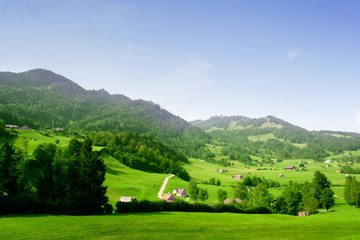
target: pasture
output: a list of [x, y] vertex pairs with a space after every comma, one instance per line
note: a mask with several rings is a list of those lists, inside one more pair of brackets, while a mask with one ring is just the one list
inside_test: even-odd
[[[341, 198], [343, 195], [343, 186], [345, 182], [345, 174], [336, 174], [336, 170], [342, 169], [335, 163], [330, 163], [331, 167], [325, 167], [326, 164], [317, 162], [307, 159], [296, 159], [286, 160], [272, 164], [266, 164], [264, 163], [260, 166], [255, 166], [249, 167], [237, 161], [232, 161], [235, 166], [223, 167], [219, 165], [206, 162], [204, 160], [191, 158], [184, 166], [191, 176], [195, 178], [198, 182], [207, 181], [211, 178], [219, 179], [221, 182], [221, 186], [198, 184], [199, 188], [206, 188], [209, 194], [209, 198], [206, 203], [217, 202], [217, 193], [218, 189], [226, 190], [229, 198], [233, 198], [234, 188], [238, 180], [231, 179], [232, 175], [242, 174], [244, 177], [251, 176], [263, 177], [277, 181], [282, 185], [287, 184], [290, 180], [294, 182], [302, 183], [306, 181], [312, 181], [313, 175], [317, 169], [324, 173], [334, 186], [335, 194]], [[95, 146], [93, 150], [100, 151], [107, 167], [106, 174], [106, 180], [104, 185], [108, 187], [107, 194], [111, 204], [115, 204], [121, 196], [131, 196], [136, 197], [140, 200], [158, 200], [157, 194], [164, 180], [169, 175], [141, 171], [130, 168], [122, 164], [102, 150], [102, 147]], [[18, 137], [12, 138], [12, 142], [17, 146], [22, 148], [27, 145], [29, 156], [37, 145], [44, 142], [50, 142], [54, 143], [58, 139], [59, 141], [58, 145], [65, 147], [72, 138], [52, 133], [45, 135], [35, 130], [18, 130]], [[188, 183], [176, 177], [170, 179], [164, 192], [171, 192], [175, 188], [183, 188], [188, 189]], [[293, 171], [285, 170], [285, 166], [294, 166], [298, 168], [300, 162], [305, 162], [306, 171]], [[269, 192], [275, 196], [280, 196], [284, 188], [270, 188]], [[340, 199], [336, 199], [336, 204], [340, 204], [343, 209], [343, 203]], [[218, 169], [224, 169], [226, 173], [219, 173]], [[284, 174], [283, 178], [279, 177], [280, 173]], [[353, 167], [359, 167], [359, 162]], [[358, 154], [358, 152], [352, 152], [353, 155]], [[214, 152], [219, 149], [213, 149]], [[31, 140], [33, 137], [35, 141]]]
[[246, 214], [224, 213], [197, 213], [175, 212], [143, 213], [92, 216], [34, 215], [12, 215], [0, 217], [0, 230], [2, 239], [165, 239], [169, 238], [188, 239], [317, 239], [360, 239], [360, 217], [360, 209], [349, 209], [317, 214], [306, 217], [293, 216], [276, 214]]

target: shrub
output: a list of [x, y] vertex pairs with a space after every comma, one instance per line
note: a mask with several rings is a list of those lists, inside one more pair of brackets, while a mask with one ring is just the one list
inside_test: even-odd
[[112, 205], [108, 203], [104, 205], [103, 209], [105, 214], [112, 214], [114, 209]]

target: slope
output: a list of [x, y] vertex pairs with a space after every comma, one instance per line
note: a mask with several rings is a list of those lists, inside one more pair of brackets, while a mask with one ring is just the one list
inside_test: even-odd
[[90, 91], [84, 89], [72, 81], [50, 71], [42, 69], [36, 69], [26, 72], [20, 73], [0, 72], [0, 117], [8, 124], [27, 125], [34, 129], [61, 127], [70, 132], [111, 131], [130, 131], [138, 133], [150, 133], [165, 142], [187, 154], [194, 154], [209, 139], [208, 135], [200, 129], [191, 125], [184, 120], [163, 109], [157, 104], [141, 100], [132, 100], [122, 95], [111, 95], [104, 90]]

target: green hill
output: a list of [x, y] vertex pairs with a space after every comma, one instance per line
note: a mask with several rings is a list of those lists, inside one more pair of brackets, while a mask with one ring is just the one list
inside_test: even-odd
[[157, 137], [162, 141], [189, 155], [194, 155], [208, 141], [209, 137], [204, 131], [191, 125], [184, 120], [172, 114], [154, 103], [141, 100], [132, 100], [125, 96], [117, 94], [112, 96], [104, 90], [86, 90], [70, 80], [47, 70], [38, 69], [20, 73], [0, 72], [0, 118], [4, 120], [6, 124], [25, 125], [35, 129], [60, 127], [69, 132], [80, 132], [87, 133], [91, 131], [106, 131], [110, 132], [123, 131], [129, 131], [139, 133], [149, 133]]
[[268, 116], [263, 118], [252, 119], [247, 117], [241, 116], [214, 116], [207, 120], [201, 121], [203, 120], [197, 120], [190, 123], [195, 126], [199, 127], [205, 130], [210, 131], [219, 129], [224, 130], [249, 129], [260, 128], [280, 128], [292, 126], [291, 124], [272, 116]]
[[[355, 151], [360, 148], [360, 134], [353, 133], [326, 131], [308, 131], [300, 127], [295, 126], [287, 122], [272, 116], [268, 116], [263, 118], [253, 119], [241, 116], [234, 116], [230, 117], [222, 116], [216, 116], [204, 121], [199, 120], [192, 122], [193, 125], [201, 128], [209, 133], [213, 140], [212, 145], [209, 149], [218, 149], [209, 156], [207, 160], [215, 160], [222, 156], [228, 160], [238, 160], [244, 162], [250, 163], [249, 155], [254, 156], [252, 159], [268, 162], [274, 161], [271, 159], [283, 159], [298, 158], [313, 159], [321, 161], [328, 157], [342, 153], [345, 151]], [[358, 160], [353, 157], [352, 161]]]

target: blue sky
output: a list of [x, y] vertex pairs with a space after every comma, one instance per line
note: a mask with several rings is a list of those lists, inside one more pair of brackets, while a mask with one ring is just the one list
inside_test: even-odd
[[294, 1], [269, 0], [183, 1], [51, 0], [0, 0], [0, 27], [1, 31], [0, 46], [0, 71], [20, 72], [36, 68], [44, 68], [65, 76], [87, 89], [104, 89], [113, 94], [120, 93], [134, 99], [151, 100], [171, 112], [187, 120], [206, 119], [214, 115], [241, 115], [254, 118], [272, 115], [309, 130], [336, 130], [360, 132], [360, 97], [358, 93], [360, 88], [360, 1], [319, 0], [315, 1], [302, 0]]

